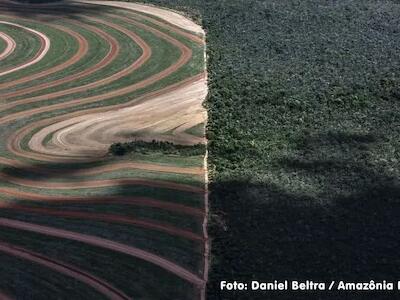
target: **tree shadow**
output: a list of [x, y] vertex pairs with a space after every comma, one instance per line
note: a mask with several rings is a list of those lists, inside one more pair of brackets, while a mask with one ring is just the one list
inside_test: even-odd
[[[281, 280], [311, 280], [328, 283], [332, 280], [360, 281], [385, 280], [397, 283], [400, 261], [398, 252], [400, 223], [400, 182], [387, 167], [374, 157], [373, 153], [379, 150], [383, 137], [378, 134], [365, 134], [337, 132], [329, 132], [316, 135], [308, 135], [298, 141], [297, 153], [278, 162], [277, 174], [279, 179], [274, 182], [259, 183], [248, 180], [221, 182], [211, 184], [211, 210], [217, 214], [211, 217], [210, 235], [215, 237], [212, 244], [213, 257], [217, 257], [219, 261], [213, 261], [208, 295], [210, 299], [365, 299], [368, 294], [347, 293], [342, 291], [320, 293], [316, 292], [220, 292], [219, 280], [235, 280], [248, 282], [252, 280], [266, 281]], [[393, 299], [394, 294], [387, 292], [376, 294], [379, 299]]]
[[110, 9], [106, 6], [82, 3], [71, 1], [40, 1], [35, 0], [19, 1], [0, 1], [0, 11], [2, 14], [13, 15], [22, 18], [44, 21], [52, 21], [62, 17], [63, 18], [80, 19], [84, 15], [91, 15], [96, 16], [98, 13], [110, 11]]
[[83, 171], [87, 171], [89, 172], [96, 168], [100, 167], [105, 166], [110, 163], [115, 162], [121, 161], [110, 155], [109, 155], [96, 159], [90, 159], [73, 162], [66, 160], [60, 160], [53, 162], [36, 162], [38, 163], [30, 162], [29, 164], [18, 166], [5, 166], [0, 169], [0, 176], [3, 175], [7, 176], [9, 175], [18, 177], [33, 178], [38, 180], [42, 180], [54, 178], [60, 178], [68, 176], [74, 176]]

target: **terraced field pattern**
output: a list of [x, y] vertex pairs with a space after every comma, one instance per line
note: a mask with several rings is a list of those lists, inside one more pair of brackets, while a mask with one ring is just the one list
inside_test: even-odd
[[0, 299], [203, 299], [207, 272], [207, 258], [205, 154], [188, 156], [154, 151], [115, 156], [109, 153], [110, 144], [136, 140], [169, 142], [185, 145], [205, 143], [204, 130], [206, 114], [202, 104], [207, 94], [204, 33], [200, 27], [188, 19], [172, 11], [141, 5], [112, 2], [60, 2], [52, 4], [25, 4], [0, 0], [0, 286]]

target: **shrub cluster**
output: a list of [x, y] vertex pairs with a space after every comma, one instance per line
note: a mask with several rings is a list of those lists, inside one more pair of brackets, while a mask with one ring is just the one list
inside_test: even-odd
[[111, 145], [109, 151], [112, 155], [121, 156], [131, 153], [147, 154], [156, 152], [171, 155], [191, 156], [204, 155], [205, 151], [205, 144], [187, 145], [180, 145], [169, 142], [152, 140], [154, 141], [149, 142], [138, 140], [134, 141], [125, 143], [115, 143]]

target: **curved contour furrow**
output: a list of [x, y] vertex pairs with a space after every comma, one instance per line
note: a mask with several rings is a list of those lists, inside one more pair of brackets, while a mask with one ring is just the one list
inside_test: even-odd
[[154, 221], [139, 219], [135, 219], [135, 218], [112, 214], [92, 213], [76, 211], [62, 211], [53, 209], [45, 208], [38, 208], [30, 207], [19, 205], [1, 205], [0, 203], [0, 208], [5, 208], [8, 210], [12, 210], [20, 212], [39, 213], [45, 215], [57, 216], [62, 217], [76, 219], [88, 220], [103, 221], [111, 223], [124, 224], [131, 225], [153, 230], [164, 232], [172, 235], [181, 237], [192, 240], [199, 241], [203, 241], [203, 237], [194, 233], [190, 231], [178, 228], [165, 223], [159, 223]]
[[[7, 149], [16, 156], [43, 161], [57, 162], [77, 161], [81, 160], [88, 161], [92, 160], [97, 161], [100, 157], [104, 157], [106, 153], [102, 148], [100, 155], [82, 155], [81, 158], [77, 157], [73, 157], [49, 155], [27, 151], [21, 148], [21, 141], [31, 132], [41, 127], [44, 127], [56, 122], [60, 122], [75, 117], [85, 116], [91, 113], [96, 113], [105, 112], [114, 109], [118, 109], [145, 102], [145, 101], [163, 94], [177, 90], [180, 88], [188, 87], [197, 81], [205, 79], [205, 73], [200, 74], [164, 88], [144, 95], [126, 103], [119, 104], [83, 110], [55, 117], [44, 119], [28, 125], [18, 130], [9, 137], [7, 141]], [[0, 118], [0, 125], [7, 122]]]
[[[64, 62], [60, 64], [46, 70], [25, 76], [22, 76], [15, 80], [1, 84], [0, 85], [0, 89], [4, 89], [28, 82], [47, 76], [64, 69], [74, 64], [83, 58], [87, 54], [89, 47], [88, 41], [80, 34], [66, 27], [57, 25], [52, 25], [52, 27], [57, 29], [65, 33], [74, 38], [77, 42], [78, 46], [78, 50], [71, 58]], [[35, 90], [40, 88], [40, 86], [36, 86], [22, 90], [20, 90], [15, 92], [5, 93], [1, 95], [2, 99], [6, 100], [8, 98], [24, 94], [25, 92], [29, 92], [29, 89]], [[2, 104], [0, 107], [0, 111], [6, 109]], [[47, 81], [44, 85], [50, 85]]]
[[0, 39], [4, 40], [6, 44], [6, 46], [4, 50], [0, 53], [0, 61], [4, 59], [10, 55], [12, 53], [13, 53], [16, 47], [16, 43], [14, 39], [13, 39], [8, 35], [6, 33], [0, 32]]
[[28, 187], [38, 188], [59, 190], [80, 189], [86, 189], [99, 187], [122, 186], [138, 185], [142, 186], [160, 188], [165, 188], [173, 190], [190, 192], [197, 193], [203, 193], [204, 189], [188, 185], [164, 181], [156, 180], [137, 179], [131, 178], [126, 178], [84, 181], [58, 182], [46, 182], [34, 180], [25, 179], [9, 175], [2, 173], [4, 174], [0, 174], [0, 178], [6, 182]]
[[0, 76], [8, 75], [8, 74], [24, 69], [37, 63], [41, 61], [45, 56], [49, 50], [51, 44], [50, 40], [47, 36], [40, 32], [21, 25], [10, 22], [4, 21], [0, 21], [0, 24], [6, 24], [12, 26], [18, 27], [28, 31], [38, 36], [41, 42], [41, 47], [39, 51], [35, 56], [35, 57], [27, 62], [26, 62], [21, 65], [13, 67], [7, 70], [4, 70], [0, 72]]
[[202, 218], [204, 214], [203, 210], [196, 208], [184, 205], [143, 197], [121, 196], [73, 196], [57, 195], [57, 196], [32, 193], [10, 188], [4, 188], [0, 187], [0, 192], [11, 197], [16, 197], [20, 199], [26, 199], [31, 201], [65, 203], [71, 202], [84, 203], [111, 203], [151, 207], [189, 215]]

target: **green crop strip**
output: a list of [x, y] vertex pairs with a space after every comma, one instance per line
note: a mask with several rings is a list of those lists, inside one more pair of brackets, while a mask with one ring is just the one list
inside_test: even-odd
[[[21, 64], [26, 61], [32, 59], [40, 49], [40, 41], [38, 37], [32, 33], [21, 28], [10, 25], [0, 24], [0, 30], [8, 35], [13, 38], [16, 43], [16, 47], [13, 53], [8, 56], [8, 57], [1, 61], [1, 70], [7, 69], [12, 66], [16, 66]], [[5, 21], [11, 21], [2, 17], [1, 16], [0, 20]], [[1, 81], [3, 83], [3, 75]]]
[[7, 45], [7, 43], [2, 39], [0, 39], [0, 53], [2, 53], [5, 49]]

